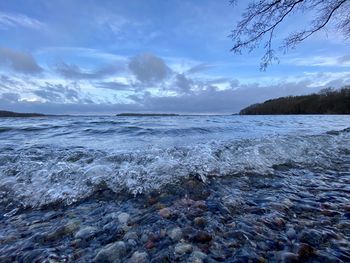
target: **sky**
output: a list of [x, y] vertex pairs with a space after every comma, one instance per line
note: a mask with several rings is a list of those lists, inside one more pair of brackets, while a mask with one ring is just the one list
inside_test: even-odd
[[[248, 2], [240, 0], [238, 5], [231, 5], [228, 0], [110, 0], [12, 0], [0, 2], [0, 109], [24, 112], [38, 112], [52, 114], [113, 114], [123, 112], [149, 112], [211, 114], [232, 114], [251, 104], [282, 96], [308, 94], [329, 87], [337, 88], [350, 84], [350, 40], [342, 37], [337, 31], [330, 29], [320, 32], [287, 53], [279, 53], [279, 61], [262, 72], [259, 65], [263, 52], [261, 47], [248, 54], [237, 55], [230, 52], [233, 41], [228, 37]], [[306, 22], [304, 17], [296, 17], [279, 28], [278, 35], [282, 36]], [[275, 43], [278, 49], [278, 36]]]

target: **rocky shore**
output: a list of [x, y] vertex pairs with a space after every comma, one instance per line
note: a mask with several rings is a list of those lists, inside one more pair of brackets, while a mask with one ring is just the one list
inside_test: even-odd
[[30, 209], [15, 209], [9, 212], [10, 204], [2, 204], [7, 213], [1, 217], [0, 244], [0, 262], [139, 262], [323, 262], [350, 262], [350, 208], [349, 204], [350, 190], [348, 186], [350, 179], [350, 173], [329, 174], [322, 176], [323, 184], [319, 183], [320, 174], [304, 174], [300, 171], [291, 177], [284, 176], [284, 167], [280, 167], [274, 176], [252, 175], [226, 177], [205, 182], [195, 179], [188, 179], [169, 186], [163, 189], [134, 197], [127, 193], [117, 194], [107, 189], [99, 188], [95, 195], [74, 205], [66, 207], [56, 203], [40, 210]]

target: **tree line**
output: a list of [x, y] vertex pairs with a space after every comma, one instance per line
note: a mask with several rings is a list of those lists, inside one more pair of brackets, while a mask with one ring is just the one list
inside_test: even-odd
[[333, 90], [329, 88], [321, 90], [319, 93], [307, 95], [282, 97], [265, 101], [265, 102], [252, 105], [245, 108], [240, 111], [239, 115], [256, 115], [287, 114], [350, 114], [350, 85], [337, 90]]

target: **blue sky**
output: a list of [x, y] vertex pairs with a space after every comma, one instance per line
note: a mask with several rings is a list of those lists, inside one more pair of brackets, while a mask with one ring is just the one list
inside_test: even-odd
[[[0, 2], [0, 109], [63, 114], [110, 114], [127, 111], [144, 112], [215, 113], [233, 113], [250, 104], [281, 96], [311, 93], [330, 86], [337, 88], [350, 83], [350, 41], [343, 38], [341, 34], [332, 28], [317, 34], [286, 54], [279, 53], [280, 62], [261, 72], [258, 68], [263, 52], [260, 48], [248, 54], [238, 55], [229, 52], [232, 42], [228, 36], [245, 8], [246, 0], [234, 7], [225, 0], [157, 0], [142, 1], [138, 0], [121, 1], [63, 0], [14, 0]], [[305, 17], [295, 17], [279, 28], [276, 49], [282, 37], [307, 22]]]

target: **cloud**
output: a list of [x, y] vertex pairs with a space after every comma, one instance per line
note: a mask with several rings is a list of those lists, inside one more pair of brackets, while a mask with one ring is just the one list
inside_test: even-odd
[[95, 21], [97, 25], [108, 31], [112, 32], [114, 34], [119, 34], [126, 25], [130, 24], [130, 21], [124, 17], [120, 16], [112, 15], [106, 15], [97, 17]]
[[299, 66], [315, 66], [320, 67], [329, 66], [350, 67], [350, 55], [345, 55], [343, 56], [316, 56], [297, 58], [293, 58], [286, 61], [289, 64], [291, 64]]
[[74, 80], [83, 79], [97, 79], [102, 78], [106, 76], [113, 75], [120, 72], [124, 70], [124, 66], [120, 64], [111, 64], [97, 69], [93, 71], [84, 71], [78, 66], [74, 64], [60, 63], [56, 65], [55, 69], [59, 74], [68, 79], [76, 79]]
[[133, 90], [133, 87], [128, 84], [127, 84], [120, 82], [116, 81], [113, 81], [109, 82], [100, 82], [95, 85], [95, 87], [100, 88], [114, 90], [120, 91], [121, 90]]
[[207, 85], [204, 89], [199, 92], [178, 96], [144, 97], [144, 103], [145, 107], [148, 111], [165, 112], [196, 113], [234, 113], [251, 104], [265, 101], [272, 98], [291, 95], [307, 94], [319, 91], [322, 87], [306, 88], [310, 81], [301, 81], [299, 82], [281, 83], [267, 87], [262, 87], [254, 84], [250, 85], [239, 85], [239, 87], [235, 89], [218, 90], [215, 86]]
[[52, 103], [66, 103], [79, 102], [81, 101], [79, 93], [77, 90], [66, 85], [67, 86], [65, 86], [61, 84], [54, 84], [46, 83], [46, 85], [44, 86], [39, 87], [39, 89], [33, 91], [34, 94], [42, 98], [46, 101]]
[[202, 88], [201, 90], [179, 95], [166, 95], [158, 96], [146, 91], [140, 94], [134, 93], [128, 97], [131, 102], [115, 103], [94, 103], [90, 100], [82, 97], [78, 89], [65, 85], [61, 85], [47, 84], [35, 92], [37, 96], [45, 99], [45, 102], [32, 102], [23, 100], [15, 102], [18, 97], [16, 94], [6, 94], [0, 97], [0, 105], [5, 109], [17, 111], [38, 112], [56, 114], [87, 114], [91, 113], [98, 114], [114, 114], [120, 112], [166, 112], [189, 113], [223, 113], [228, 114], [238, 112], [243, 108], [254, 103], [262, 102], [269, 99], [283, 96], [294, 95], [309, 94], [320, 90], [329, 86], [327, 82], [326, 85], [309, 87], [314, 82], [311, 80], [306, 80], [291, 82], [282, 82], [269, 86], [260, 86], [256, 84], [242, 84], [238, 80], [231, 80], [232, 86], [222, 90], [209, 84], [202, 83]]
[[19, 81], [15, 80], [10, 77], [6, 75], [0, 75], [0, 89], [7, 90], [11, 90], [19, 87], [22, 84]]
[[151, 84], [158, 83], [163, 81], [170, 75], [172, 71], [166, 64], [163, 59], [153, 55], [145, 53], [146, 54], [141, 54], [134, 57], [130, 59], [129, 66], [130, 71], [133, 73], [137, 80], [138, 80], [142, 83], [147, 84]]
[[13, 103], [17, 103], [20, 99], [20, 95], [16, 93], [12, 93], [8, 92], [10, 93], [5, 93], [1, 94], [1, 100], [2, 100], [6, 102]]
[[350, 54], [344, 56], [338, 57], [338, 62], [342, 64], [345, 64], [350, 66]]
[[193, 86], [194, 82], [193, 80], [186, 77], [185, 74], [177, 74], [175, 78], [175, 80], [174, 84], [180, 91], [181, 92], [185, 93], [189, 93], [191, 90]]
[[7, 48], [1, 48], [0, 46], [0, 65], [11, 68], [13, 70], [20, 73], [30, 74], [34, 74], [42, 72], [43, 70], [37, 63], [34, 58], [30, 54], [23, 52], [17, 51]]
[[19, 27], [24, 27], [32, 29], [38, 29], [36, 30], [42, 29], [46, 27], [45, 24], [36, 19], [31, 18], [25, 15], [16, 13], [10, 13], [0, 12], [0, 29], [9, 29], [11, 28], [21, 26]]
[[204, 71], [211, 69], [215, 66], [210, 64], [204, 63], [200, 63], [202, 64], [199, 64], [193, 67], [186, 71], [188, 72], [185, 73], [189, 74], [193, 74]]

